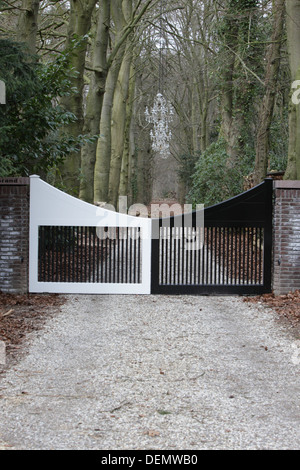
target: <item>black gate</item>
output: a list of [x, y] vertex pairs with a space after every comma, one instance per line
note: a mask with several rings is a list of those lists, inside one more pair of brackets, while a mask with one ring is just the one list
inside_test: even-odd
[[151, 293], [156, 294], [261, 294], [271, 292], [272, 234], [272, 207], [273, 183], [272, 179], [266, 179], [262, 184], [234, 198], [204, 210], [204, 224], [199, 223], [202, 218], [200, 212], [194, 212], [188, 217], [184, 215], [167, 218], [153, 219]]

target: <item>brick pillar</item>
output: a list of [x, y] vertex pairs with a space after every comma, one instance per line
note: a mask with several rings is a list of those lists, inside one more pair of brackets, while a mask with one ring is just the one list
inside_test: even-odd
[[300, 181], [274, 181], [274, 188], [275, 197], [274, 210], [274, 246], [273, 289], [275, 294], [280, 295], [300, 289]]
[[28, 292], [28, 276], [29, 254], [29, 178], [1, 178], [0, 181], [0, 291], [7, 293], [24, 293]]

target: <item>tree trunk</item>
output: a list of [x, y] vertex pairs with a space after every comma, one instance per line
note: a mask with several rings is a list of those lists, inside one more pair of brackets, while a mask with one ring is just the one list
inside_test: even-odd
[[256, 30], [258, 8], [258, 4], [257, 0], [238, 1], [234, 0], [228, 0], [226, 17], [224, 27], [224, 49], [227, 50], [227, 58], [224, 57], [226, 63], [224, 71], [224, 83], [222, 93], [221, 111], [222, 121], [221, 134], [225, 139], [227, 143], [227, 153], [229, 156], [229, 163], [235, 164], [243, 153], [245, 144], [245, 134], [249, 132], [248, 121], [253, 101], [254, 82], [245, 73], [245, 67], [248, 74], [257, 64], [257, 55], [255, 58], [255, 42], [257, 41]]
[[22, 8], [18, 18], [17, 35], [17, 40], [21, 42], [25, 42], [29, 49], [30, 53], [35, 54], [36, 52], [36, 39], [38, 28], [38, 17], [40, 2], [39, 0], [22, 0]]
[[238, 19], [229, 12], [225, 20], [225, 26], [224, 43], [226, 52], [226, 56], [225, 58], [226, 62], [223, 74], [223, 81], [221, 97], [221, 123], [220, 136], [224, 138], [227, 143], [227, 151], [230, 156], [233, 156], [234, 140], [232, 136], [233, 130], [233, 124], [234, 116], [233, 103], [234, 91], [233, 76], [235, 67], [236, 59], [235, 53], [238, 46], [238, 34], [239, 30], [238, 23]]
[[[110, 0], [103, 0], [100, 4], [98, 16], [97, 31], [94, 41], [93, 54], [93, 72], [87, 98], [86, 113], [84, 121], [83, 134], [91, 136], [97, 135], [99, 131], [100, 120], [107, 73], [107, 51], [109, 36], [110, 14]], [[83, 144], [81, 152], [81, 172], [80, 189], [79, 198], [87, 202], [92, 203], [94, 198], [94, 171], [96, 156], [97, 142]]]
[[129, 94], [127, 102], [126, 112], [126, 116], [125, 139], [124, 146], [120, 179], [120, 185], [119, 192], [120, 196], [126, 196], [130, 198], [130, 191], [131, 175], [130, 170], [132, 166], [132, 159], [134, 158], [135, 146], [134, 123], [133, 119], [133, 115], [135, 115], [135, 89], [136, 91], [135, 68], [132, 62], [131, 69], [129, 88]]
[[119, 193], [120, 175], [124, 148], [126, 119], [126, 104], [128, 95], [128, 91], [130, 67], [130, 59], [125, 55], [120, 72], [114, 96], [114, 101], [112, 113], [111, 135], [112, 139], [111, 152], [111, 158], [109, 178], [108, 202], [116, 207]]
[[[68, 48], [74, 39], [81, 39], [81, 43], [72, 54], [71, 59], [71, 66], [76, 72], [76, 76], [72, 78], [72, 85], [77, 91], [62, 99], [62, 103], [66, 109], [76, 116], [76, 121], [68, 126], [65, 130], [68, 134], [76, 138], [83, 133], [83, 125], [84, 121], [83, 106], [84, 73], [87, 48], [87, 35], [91, 27], [91, 21], [93, 10], [98, 0], [89, 0], [85, 2], [81, 2], [81, 0], [72, 0], [69, 25], [68, 30], [68, 37], [66, 43], [66, 48]], [[80, 183], [79, 176], [81, 159], [80, 152], [72, 152], [66, 159], [62, 166], [61, 171], [62, 178], [66, 191], [70, 194], [78, 196]]]
[[106, 88], [103, 103], [100, 121], [100, 136], [97, 144], [95, 170], [94, 175], [94, 202], [108, 202], [109, 177], [110, 171], [111, 147], [111, 131], [112, 111], [114, 94], [123, 55], [125, 51], [125, 43], [120, 50], [109, 71], [106, 83]]
[[110, 166], [111, 160], [111, 126], [113, 99], [118, 77], [125, 52], [127, 39], [148, 9], [154, 0], [147, 0], [141, 5], [140, 1], [137, 6], [141, 6], [139, 13], [135, 10], [136, 16], [127, 13], [132, 11], [132, 0], [111, 0], [112, 16], [114, 21], [115, 31], [115, 39], [113, 48], [108, 60], [109, 71], [108, 74], [100, 121], [100, 135], [97, 146], [94, 179], [94, 202], [107, 202], [108, 200]]
[[128, 42], [126, 51], [122, 63], [114, 95], [114, 99], [112, 112], [111, 131], [112, 144], [111, 149], [111, 159], [109, 181], [108, 202], [115, 207], [117, 207], [119, 193], [120, 177], [125, 138], [126, 116], [126, 107], [129, 90], [129, 85], [132, 56], [132, 44]]
[[[94, 202], [108, 202], [109, 178], [111, 154], [111, 130], [112, 112], [114, 95], [120, 70], [126, 47], [126, 38], [117, 50], [109, 69], [106, 84], [100, 120], [100, 136], [97, 144], [96, 157], [94, 176]], [[116, 31], [114, 48], [122, 39], [124, 29], [126, 24], [122, 8], [122, 0], [113, 0], [111, 3], [111, 9]]]
[[266, 63], [265, 93], [260, 107], [259, 116], [259, 122], [257, 134], [256, 155], [254, 178], [254, 184], [257, 185], [266, 177], [268, 165], [270, 128], [272, 121], [273, 114], [276, 95], [276, 89], [280, 64], [280, 52], [282, 43], [285, 12], [285, 0], [275, 0], [274, 5], [275, 14], [272, 38], [267, 55]]
[[193, 81], [191, 93], [191, 112], [192, 132], [193, 154], [196, 154], [199, 150], [199, 125], [198, 121], [199, 111], [197, 106], [198, 102], [197, 87], [197, 83], [196, 76]]
[[119, 189], [119, 196], [128, 196], [129, 170], [131, 155], [133, 145], [132, 123], [133, 107], [135, 92], [135, 79], [134, 77], [135, 69], [131, 61], [129, 76], [128, 96], [126, 101], [125, 118], [124, 141], [123, 152], [121, 160], [120, 180]]
[[[300, 22], [300, 0], [287, 0], [286, 2], [287, 20], [287, 39], [292, 83], [297, 80], [300, 80], [300, 30], [299, 26]], [[299, 132], [300, 122], [300, 106], [292, 101], [290, 101], [289, 132], [289, 139], [288, 162], [287, 169], [285, 175], [285, 179], [290, 179], [295, 180], [300, 179], [300, 136]]]

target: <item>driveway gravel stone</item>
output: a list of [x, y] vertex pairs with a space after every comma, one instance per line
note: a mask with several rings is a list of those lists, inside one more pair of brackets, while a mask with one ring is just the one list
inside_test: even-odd
[[237, 297], [155, 296], [115, 296], [70, 296], [60, 312], [48, 320], [42, 330], [31, 335], [27, 354], [0, 377], [0, 449], [31, 450], [171, 450], [272, 450], [300, 448], [300, 383], [299, 379], [300, 359], [299, 342], [285, 326], [277, 322], [275, 313], [259, 305], [246, 303]]

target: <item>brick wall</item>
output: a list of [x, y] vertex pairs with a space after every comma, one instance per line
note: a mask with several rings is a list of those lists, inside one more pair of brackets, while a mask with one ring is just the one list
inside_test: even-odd
[[28, 274], [29, 252], [29, 178], [2, 178], [0, 181], [0, 291], [10, 293], [26, 293], [28, 290]]
[[273, 289], [276, 294], [283, 294], [300, 289], [300, 181], [274, 181], [274, 194], [275, 198], [274, 207], [274, 248]]

